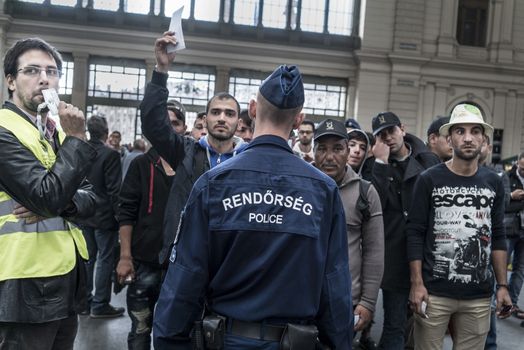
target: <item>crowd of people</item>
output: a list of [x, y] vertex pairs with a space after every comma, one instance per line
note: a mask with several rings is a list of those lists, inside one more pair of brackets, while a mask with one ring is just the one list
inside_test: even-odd
[[[167, 74], [176, 57], [166, 49], [177, 42], [174, 33], [168, 31], [155, 41], [156, 66], [140, 106], [143, 135], [130, 149], [121, 145], [122, 135], [117, 131], [110, 132], [104, 116], [92, 115], [86, 122], [82, 110], [62, 101], [58, 106], [59, 127], [49, 115], [41, 90], [57, 89], [62, 67], [61, 55], [44, 40], [33, 38], [18, 40], [4, 56], [4, 72], [9, 95], [0, 114], [0, 350], [27, 349], [72, 349], [78, 326], [78, 315], [100, 318], [122, 317], [126, 310], [111, 304], [112, 292], [127, 288], [126, 309], [132, 323], [127, 340], [129, 349], [172, 349], [349, 349], [356, 343], [361, 349], [442, 349], [445, 333], [450, 333], [455, 349], [496, 349], [496, 320], [513, 316], [524, 319], [524, 312], [517, 305], [524, 278], [524, 151], [508, 173], [487, 165], [494, 128], [485, 122], [481, 108], [470, 100], [455, 105], [450, 116], [437, 117], [428, 128], [426, 141], [408, 133], [403, 122], [393, 111], [381, 112], [372, 118], [370, 131], [364, 131], [355, 119], [310, 122], [302, 111], [305, 97], [301, 74], [297, 66], [280, 66], [262, 82], [254, 99], [243, 111], [235, 97], [226, 92], [215, 93], [188, 131], [185, 108], [179, 101], [168, 99]], [[380, 340], [370, 336], [380, 289], [382, 293], [384, 320]], [[508, 263], [513, 272], [507, 280]]]

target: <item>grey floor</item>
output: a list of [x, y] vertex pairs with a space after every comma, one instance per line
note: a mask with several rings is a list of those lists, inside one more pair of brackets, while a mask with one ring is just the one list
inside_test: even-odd
[[[127, 334], [130, 328], [130, 320], [126, 312], [125, 316], [113, 319], [99, 320], [101, 319], [92, 319], [87, 316], [80, 316], [79, 329], [75, 343], [75, 350], [114, 350], [127, 349]], [[498, 349], [503, 350], [513, 350], [524, 349], [524, 328], [520, 327], [521, 320], [511, 317], [504, 320], [497, 320], [497, 339]], [[380, 336], [382, 320], [382, 301], [380, 295], [377, 307], [377, 313], [375, 318], [376, 324], [372, 329], [372, 336], [377, 342]], [[113, 296], [112, 304], [116, 306], [125, 306], [125, 291]], [[452, 348], [451, 341], [448, 336], [445, 340], [444, 350], [449, 350]], [[520, 305], [524, 310], [524, 300]], [[524, 297], [524, 293], [520, 294]]]

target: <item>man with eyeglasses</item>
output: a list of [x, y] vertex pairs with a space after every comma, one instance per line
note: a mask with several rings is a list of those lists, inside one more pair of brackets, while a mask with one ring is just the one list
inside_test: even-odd
[[58, 115], [63, 132], [59, 130], [47, 111], [40, 106], [44, 101], [42, 89], [58, 89], [62, 61], [59, 53], [45, 41], [35, 38], [18, 40], [7, 52], [4, 58], [4, 71], [9, 97], [0, 111], [0, 207], [0, 349], [72, 349], [78, 325], [77, 312], [85, 307], [85, 269], [84, 262], [88, 257], [85, 241], [80, 230], [72, 222], [88, 217], [93, 214], [96, 205], [94, 193], [88, 188], [81, 186], [97, 153], [86, 141], [84, 113], [72, 105], [60, 102], [58, 106]]
[[294, 145], [293, 149], [294, 153], [300, 157], [304, 160], [310, 163], [314, 160], [313, 141], [313, 137], [315, 129], [315, 126], [313, 122], [308, 120], [304, 120], [299, 127], [298, 132], [298, 142]]
[[404, 349], [404, 326], [407, 320], [408, 300], [410, 287], [409, 270], [406, 252], [406, 236], [405, 227], [407, 219], [408, 210], [414, 196], [413, 188], [415, 181], [421, 172], [430, 167], [439, 163], [438, 157], [427, 149], [422, 140], [405, 132], [405, 127], [393, 112], [384, 112], [379, 114], [372, 119], [373, 134], [376, 138], [376, 143], [373, 147], [373, 153], [375, 157], [372, 173], [372, 182], [379, 194], [383, 210], [385, 247], [385, 255], [384, 274], [381, 286], [383, 295], [384, 323], [379, 348], [384, 349], [397, 350]]

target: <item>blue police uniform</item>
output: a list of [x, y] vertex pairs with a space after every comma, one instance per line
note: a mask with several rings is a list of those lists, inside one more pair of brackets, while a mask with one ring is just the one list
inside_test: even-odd
[[263, 135], [255, 138], [244, 152], [205, 173], [195, 184], [184, 210], [167, 273], [156, 308], [153, 333], [155, 349], [191, 349], [188, 336], [195, 321], [201, 318], [205, 303], [207, 311], [228, 317], [224, 349], [278, 349], [280, 343], [275, 339], [269, 340], [264, 337], [247, 337], [233, 333], [231, 324], [236, 320], [267, 325], [291, 323], [309, 323], [317, 325], [321, 339], [335, 349], [350, 349], [352, 338], [352, 311], [345, 218], [336, 183], [324, 174], [294, 155], [286, 140], [273, 135]]
[[[201, 315], [204, 300], [211, 311], [235, 319], [258, 322], [275, 319], [316, 321], [321, 333], [338, 349], [350, 348], [351, 300], [344, 213], [335, 182], [293, 154], [285, 140], [274, 136], [260, 136], [253, 140], [243, 153], [204, 174], [196, 183], [184, 211], [177, 243], [171, 256], [171, 262], [156, 309], [154, 330], [155, 348], [162, 349], [164, 345], [182, 342], [177, 336], [187, 336], [193, 324]], [[260, 346], [260, 342], [252, 340], [254, 348]]]

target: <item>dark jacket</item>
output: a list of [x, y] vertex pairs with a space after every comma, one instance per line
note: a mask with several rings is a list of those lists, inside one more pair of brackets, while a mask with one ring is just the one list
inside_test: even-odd
[[[190, 348], [189, 331], [200, 317], [204, 301], [209, 311], [232, 319], [265, 324], [310, 321], [317, 325], [320, 337], [330, 348], [344, 350], [351, 348], [352, 326], [351, 280], [348, 263], [346, 227], [343, 208], [335, 181], [295, 155], [284, 139], [270, 135], [263, 135], [254, 139], [243, 153], [209, 171], [198, 179], [192, 191], [180, 225], [179, 239], [170, 259], [170, 263], [156, 307], [154, 321], [154, 346], [156, 350]], [[274, 348], [276, 344], [252, 339], [236, 347], [227, 342], [230, 334], [226, 334], [226, 349], [247, 349]]]
[[[521, 214], [524, 209], [524, 200], [515, 200], [511, 199], [505, 211], [505, 218], [506, 234], [508, 238], [515, 237], [520, 235], [524, 236], [524, 227], [521, 226]], [[510, 193], [518, 189], [524, 189], [522, 183], [517, 175], [517, 167], [518, 166], [514, 165], [511, 170], [507, 173], [509, 178], [510, 186]]]
[[131, 252], [134, 260], [158, 266], [158, 255], [162, 246], [162, 231], [165, 208], [172, 183], [173, 177], [166, 174], [158, 154], [152, 147], [146, 154], [139, 155], [131, 162], [121, 188], [119, 199], [118, 221], [120, 226], [127, 225], [133, 225]]
[[[90, 216], [94, 212], [96, 196], [89, 186], [82, 185], [96, 155], [96, 151], [87, 143], [75, 137], [66, 137], [62, 145], [58, 147], [58, 133], [54, 134], [54, 146], [57, 156], [56, 162], [49, 172], [26, 147], [24, 147], [12, 133], [0, 127], [0, 190], [7, 192], [12, 198], [36, 214], [47, 217], [61, 216], [73, 222]], [[66, 318], [72, 314], [86, 294], [85, 289], [80, 287], [85, 276], [80, 276], [83, 265], [79, 259], [76, 268], [62, 276], [43, 278], [17, 279], [0, 282], [0, 322], [44, 322]], [[32, 123], [29, 118], [12, 103], [7, 102], [3, 107], [12, 110]]]
[[118, 208], [118, 196], [120, 189], [122, 176], [120, 171], [122, 171], [119, 153], [105, 145], [101, 140], [96, 139], [92, 139], [87, 142], [97, 151], [97, 156], [87, 177], [88, 180], [93, 186], [98, 198], [95, 214], [84, 226], [105, 230], [118, 231], [118, 223], [116, 220], [116, 215]]
[[390, 159], [388, 164], [374, 163], [372, 182], [379, 194], [383, 210], [385, 247], [385, 264], [382, 288], [388, 290], [400, 290], [409, 291], [410, 286], [409, 277], [409, 267], [407, 257], [407, 253], [405, 225], [413, 194], [413, 189], [417, 176], [427, 168], [440, 163], [438, 157], [427, 149], [423, 142], [413, 135], [406, 134], [404, 140], [411, 148], [411, 154], [406, 161], [400, 162]]
[[[162, 158], [167, 161], [176, 172], [166, 207], [166, 214], [164, 218], [164, 229], [163, 246], [159, 256], [160, 263], [164, 263], [169, 254], [171, 246], [174, 240], [181, 214], [195, 181], [205, 172], [210, 169], [210, 162], [208, 158], [208, 149], [204, 140], [197, 142], [191, 138], [178, 135], [173, 131], [167, 116], [167, 100], [169, 92], [166, 87], [168, 75], [154, 71], [151, 82], [147, 85], [143, 100], [140, 106], [142, 129], [143, 133], [152, 144]], [[234, 155], [236, 151], [228, 155], [222, 155], [227, 158]], [[243, 148], [245, 144], [240, 143], [236, 145]]]

